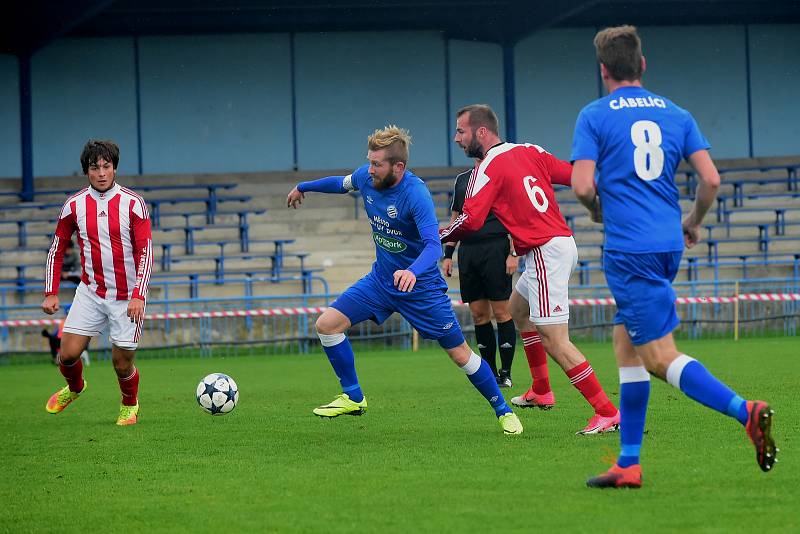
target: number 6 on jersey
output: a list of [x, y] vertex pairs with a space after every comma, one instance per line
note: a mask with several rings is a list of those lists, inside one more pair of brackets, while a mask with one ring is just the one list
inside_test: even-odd
[[524, 185], [530, 200], [536, 210], [542, 213], [546, 212], [549, 205], [549, 202], [543, 189], [539, 186], [534, 185], [538, 178], [531, 176], [525, 176], [523, 179]]

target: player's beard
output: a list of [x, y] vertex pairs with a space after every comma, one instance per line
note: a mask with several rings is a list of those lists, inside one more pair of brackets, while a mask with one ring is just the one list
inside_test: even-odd
[[394, 174], [390, 172], [385, 178], [378, 180], [377, 181], [373, 175], [373, 186], [377, 190], [384, 190], [394, 186], [398, 179]]
[[481, 160], [484, 158], [484, 152], [482, 146], [478, 142], [474, 135], [473, 135], [472, 139], [469, 144], [464, 148], [466, 156], [470, 158], [475, 158]]

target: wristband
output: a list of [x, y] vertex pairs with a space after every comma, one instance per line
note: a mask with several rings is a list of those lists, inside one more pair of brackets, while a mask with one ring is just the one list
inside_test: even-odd
[[448, 259], [452, 259], [453, 254], [456, 248], [454, 245], [447, 244], [446, 246], [445, 244], [444, 254], [444, 258]]

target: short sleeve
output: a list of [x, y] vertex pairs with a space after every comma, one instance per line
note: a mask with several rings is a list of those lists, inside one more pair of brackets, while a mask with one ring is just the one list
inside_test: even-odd
[[590, 113], [588, 108], [584, 108], [580, 113], [577, 119], [573, 139], [571, 156], [570, 160], [573, 162], [579, 160], [586, 160], [597, 161], [599, 156], [599, 139], [597, 131], [592, 123]]
[[699, 150], [707, 150], [710, 148], [710, 144], [700, 131], [699, 127], [697, 123], [690, 113], [687, 112], [686, 128], [684, 146], [683, 158], [687, 160], [690, 155]]

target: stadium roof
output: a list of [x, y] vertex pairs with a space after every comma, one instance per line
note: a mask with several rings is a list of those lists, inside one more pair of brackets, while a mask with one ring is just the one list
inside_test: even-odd
[[3, 7], [0, 19], [0, 51], [19, 55], [31, 53], [57, 38], [68, 36], [118, 36], [209, 33], [422, 30], [443, 31], [448, 37], [512, 43], [539, 30], [551, 27], [582, 26], [602, 26], [615, 24], [662, 25], [800, 23], [800, 0], [720, 0], [698, 1], [648, 0], [551, 0], [547, 1], [483, 0], [74, 0], [67, 2], [56, 0], [26, 0]]

